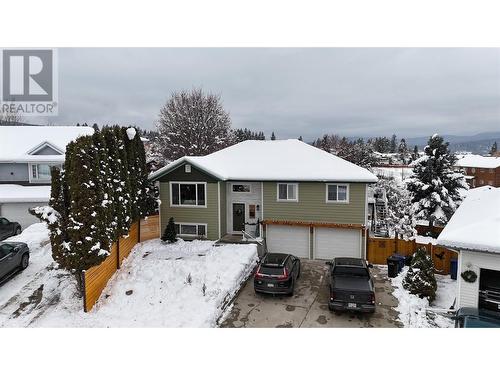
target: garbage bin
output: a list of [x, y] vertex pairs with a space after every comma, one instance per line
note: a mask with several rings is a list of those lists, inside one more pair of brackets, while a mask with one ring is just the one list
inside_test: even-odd
[[406, 258], [407, 257], [400, 254], [395, 253], [391, 256], [398, 260], [398, 273], [402, 270], [405, 265]]
[[397, 276], [399, 272], [399, 259], [393, 256], [391, 256], [387, 258], [388, 273], [388, 277], [393, 278]]
[[450, 269], [451, 279], [456, 280], [457, 280], [458, 262], [459, 261], [455, 258], [450, 260]]

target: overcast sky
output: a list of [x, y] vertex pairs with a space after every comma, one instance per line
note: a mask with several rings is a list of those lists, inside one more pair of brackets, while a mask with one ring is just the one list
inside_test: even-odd
[[469, 134], [500, 129], [500, 49], [380, 49], [376, 48], [348, 49], [281, 49], [277, 48], [259, 49], [109, 49], [75, 49], [59, 49], [59, 116], [50, 120], [54, 124], [98, 123], [103, 124], [134, 124], [144, 128], [153, 128], [160, 109], [173, 91], [198, 87], [221, 95], [224, 107], [230, 112], [233, 126], [262, 130], [268, 135], [274, 130], [279, 139], [302, 136], [309, 141], [325, 133], [337, 133], [348, 136], [396, 135], [405, 137], [427, 135], [437, 132], [444, 134]]

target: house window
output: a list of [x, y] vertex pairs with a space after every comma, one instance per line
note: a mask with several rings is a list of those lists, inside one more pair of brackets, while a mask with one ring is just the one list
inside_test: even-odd
[[43, 164], [32, 164], [31, 166], [30, 173], [30, 177], [31, 181], [41, 181], [45, 182], [51, 180], [51, 168], [56, 168], [61, 169], [63, 165], [57, 164], [59, 165]]
[[296, 183], [278, 183], [277, 185], [277, 189], [278, 201], [293, 201], [297, 202], [298, 200], [298, 184]]
[[249, 218], [251, 219], [255, 219], [256, 215], [256, 205], [249, 205]]
[[171, 206], [177, 206], [200, 207], [206, 207], [206, 183], [191, 183], [171, 182]]
[[240, 193], [240, 192], [247, 193], [251, 191], [251, 188], [249, 184], [233, 184], [232, 187], [232, 191]]
[[201, 237], [206, 237], [207, 229], [207, 224], [184, 223], [179, 223], [175, 224], [175, 229], [177, 234], [182, 236]]
[[326, 201], [329, 202], [348, 203], [349, 201], [349, 185], [347, 184], [327, 184], [326, 193]]

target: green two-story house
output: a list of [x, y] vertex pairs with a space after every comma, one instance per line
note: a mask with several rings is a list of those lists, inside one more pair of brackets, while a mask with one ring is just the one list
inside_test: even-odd
[[279, 141], [246, 141], [203, 157], [183, 157], [156, 171], [149, 177], [160, 185], [160, 227], [162, 232], [170, 216], [174, 218], [178, 235], [184, 238], [202, 238], [217, 240], [229, 235], [240, 235], [244, 232], [252, 236], [265, 238], [268, 251], [290, 253], [302, 258], [329, 259], [338, 256], [365, 257], [365, 244], [364, 235], [367, 222], [367, 185], [377, 181], [377, 177], [367, 170], [298, 140], [283, 140]]

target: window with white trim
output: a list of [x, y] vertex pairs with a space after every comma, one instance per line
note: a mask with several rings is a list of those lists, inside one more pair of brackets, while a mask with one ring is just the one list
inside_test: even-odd
[[278, 183], [277, 186], [277, 200], [280, 201], [293, 201], [297, 202], [298, 200], [298, 184], [296, 183]]
[[51, 168], [55, 168], [62, 169], [62, 165], [58, 164], [57, 165], [49, 164], [31, 164], [30, 171], [30, 177], [31, 181], [33, 181], [46, 182], [51, 180]]
[[206, 237], [207, 229], [207, 224], [201, 224], [181, 223], [176, 223], [175, 226], [176, 233], [181, 236], [205, 237]]
[[177, 206], [200, 207], [206, 207], [206, 183], [171, 182], [171, 206]]
[[338, 202], [347, 203], [349, 200], [349, 185], [347, 184], [327, 184], [326, 191], [326, 198], [327, 202]]

